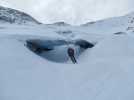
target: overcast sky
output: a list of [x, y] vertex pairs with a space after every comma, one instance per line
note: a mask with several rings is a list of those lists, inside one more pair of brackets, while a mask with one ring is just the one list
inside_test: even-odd
[[21, 10], [30, 14], [35, 18], [40, 21], [44, 23], [50, 23], [60, 21], [64, 21], [71, 24], [80, 24], [91, 21], [98, 20], [110, 17], [117, 16], [121, 16], [130, 12], [134, 11], [134, 6], [133, 8], [134, 0], [0, 0], [0, 5], [2, 5], [10, 7]]

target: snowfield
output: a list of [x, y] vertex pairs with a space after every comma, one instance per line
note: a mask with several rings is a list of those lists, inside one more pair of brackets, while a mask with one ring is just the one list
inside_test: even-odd
[[[42, 24], [38, 25], [33, 24], [27, 25], [22, 25], [5, 23], [0, 24], [0, 100], [134, 100], [134, 79], [133, 74], [134, 68], [134, 44], [133, 18], [134, 14], [133, 13], [126, 16], [115, 18], [108, 19], [90, 24], [83, 25], [79, 26], [63, 25], [65, 23], [46, 25]], [[52, 40], [65, 40], [69, 41], [77, 39], [83, 39], [92, 43], [96, 45], [95, 46], [84, 51], [79, 55], [79, 51], [77, 57], [78, 64], [72, 64], [67, 55], [67, 51], [68, 45], [56, 47], [54, 51], [48, 52], [46, 53], [49, 57], [57, 59], [67, 59], [66, 62], [55, 62], [40, 56], [30, 50], [26, 46], [26, 40], [30, 39], [35, 39]], [[78, 52], [80, 48], [74, 45], [70, 45]]]

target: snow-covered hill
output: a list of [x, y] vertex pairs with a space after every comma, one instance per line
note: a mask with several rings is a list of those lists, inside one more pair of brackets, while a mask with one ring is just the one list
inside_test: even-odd
[[[81, 26], [61, 25], [54, 24], [52, 25], [29, 25], [4, 24], [0, 24], [0, 100], [134, 100], [133, 92], [134, 94], [134, 67], [134, 48], [133, 41], [134, 43], [133, 24], [133, 13], [122, 17], [112, 18]], [[72, 45], [65, 43], [65, 45], [56, 45], [52, 51], [44, 51], [44, 57], [41, 56], [32, 51], [26, 46], [27, 40], [48, 40], [52, 42], [49, 45], [51, 44], [55, 45], [55, 41], [63, 40], [68, 42], [78, 40], [85, 40], [96, 45], [92, 48], [87, 49], [79, 53], [80, 46]], [[67, 48], [71, 46], [76, 52], [77, 60], [78, 64], [72, 64], [67, 54]], [[58, 60], [63, 58], [64, 62], [54, 62], [54, 59]], [[48, 42], [43, 45], [47, 46]]]
[[19, 24], [40, 24], [40, 23], [29, 15], [23, 12], [13, 9], [0, 6], [0, 22], [9, 23], [14, 24], [12, 23]]
[[[106, 34], [107, 33], [122, 32], [134, 32], [134, 26], [133, 28], [134, 24], [134, 13], [130, 13], [130, 14], [124, 16], [112, 18], [107, 19], [98, 21], [96, 22], [90, 22], [82, 25], [80, 26], [86, 27], [90, 30], [88, 31], [93, 31], [91, 32], [95, 31], [96, 33], [96, 29], [100, 29], [97, 31], [101, 33], [104, 34], [102, 33]], [[104, 29], [105, 31], [105, 33], [103, 31]]]

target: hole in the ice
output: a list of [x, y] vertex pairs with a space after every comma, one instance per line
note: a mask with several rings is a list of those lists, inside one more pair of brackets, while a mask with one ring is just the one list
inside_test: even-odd
[[50, 61], [61, 63], [66, 63], [64, 62], [72, 61], [69, 55], [71, 55], [68, 52], [69, 48], [72, 48], [74, 51], [73, 57], [74, 55], [75, 58], [77, 62], [77, 59], [82, 52], [85, 52], [83, 51], [89, 48], [91, 48], [95, 45], [94, 44], [87, 42], [89, 41], [81, 40], [81, 39], [69, 41], [63, 40], [48, 40], [34, 39], [30, 39], [32, 40], [27, 40], [26, 42], [26, 46], [32, 51], [38, 55]]

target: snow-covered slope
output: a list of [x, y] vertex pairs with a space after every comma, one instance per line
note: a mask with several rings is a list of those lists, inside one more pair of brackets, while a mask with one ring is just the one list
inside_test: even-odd
[[12, 23], [19, 24], [40, 24], [40, 23], [29, 15], [25, 13], [14, 9], [8, 8], [1, 6], [0, 7], [0, 22], [9, 23], [14, 24]]
[[98, 21], [96, 22], [91, 22], [81, 25], [82, 26], [87, 28], [90, 32], [94, 32], [94, 33], [96, 32], [102, 34], [106, 34], [110, 33], [111, 35], [111, 33], [122, 32], [134, 32], [134, 26], [133, 28], [134, 24], [134, 13], [130, 13], [130, 14], [124, 16], [112, 18], [107, 19]]
[[[79, 26], [63, 25], [58, 26], [58, 25], [36, 25], [31, 26], [25, 25], [8, 24], [0, 25], [0, 100], [134, 100], [133, 92], [134, 94], [134, 67], [133, 69], [134, 63], [133, 61], [134, 57], [134, 47], [133, 43], [134, 41], [134, 37], [132, 27], [130, 31], [126, 29], [134, 23], [129, 23], [133, 17], [133, 14], [129, 14], [129, 15], [121, 17], [108, 19], [90, 24], [90, 25]], [[73, 41], [71, 40], [82, 39], [88, 41], [95, 44], [95, 47], [86, 50], [77, 57], [78, 64], [72, 64], [67, 55], [67, 49], [70, 45], [56, 47], [52, 52], [46, 52], [45, 56], [47, 55], [52, 58], [59, 59], [64, 58], [62, 59], [67, 59], [67, 62], [58, 63], [37, 55], [37, 54], [29, 50], [26, 46], [26, 40], [32, 40], [30, 39], [52, 40], [50, 41], [60, 40]], [[71, 45], [75, 50], [80, 50], [75, 45]]]

